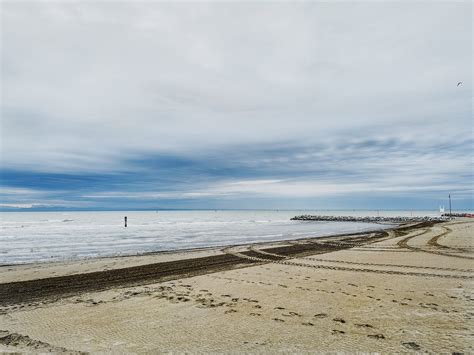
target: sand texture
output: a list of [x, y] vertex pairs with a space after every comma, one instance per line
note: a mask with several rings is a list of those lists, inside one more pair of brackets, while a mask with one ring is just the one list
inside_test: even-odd
[[[271, 245], [262, 244], [183, 253], [176, 255], [134, 257], [129, 259], [113, 258], [103, 260], [8, 267], [0, 268], [0, 350], [26, 352], [110, 352], [133, 353], [182, 352], [335, 352], [474, 352], [473, 294], [474, 266], [474, 220], [458, 219], [447, 223], [435, 224], [428, 223], [370, 235], [301, 240]], [[85, 280], [89, 277], [94, 280], [102, 280], [102, 286], [92, 287]], [[180, 271], [160, 273], [166, 267], [172, 268], [180, 264]], [[132, 285], [129, 276], [136, 272], [140, 281]]]

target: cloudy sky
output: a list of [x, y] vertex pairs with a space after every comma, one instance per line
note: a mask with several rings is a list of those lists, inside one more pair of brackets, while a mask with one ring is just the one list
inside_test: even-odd
[[1, 157], [0, 208], [61, 208], [101, 209], [170, 208], [222, 208], [435, 209], [452, 194], [454, 208], [473, 209], [472, 6], [471, 1], [319, 2], [143, 2], [1, 1]]

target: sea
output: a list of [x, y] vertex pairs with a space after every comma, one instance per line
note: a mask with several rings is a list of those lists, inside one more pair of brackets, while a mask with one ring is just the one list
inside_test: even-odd
[[[68, 260], [123, 255], [134, 255], [150, 252], [231, 245], [295, 239], [309, 237], [320, 237], [346, 233], [378, 230], [389, 227], [388, 225], [354, 222], [334, 222], [290, 221], [291, 217], [304, 214], [359, 216], [439, 216], [439, 211], [325, 211], [320, 210], [248, 211], [210, 210], [212, 211], [99, 211], [61, 212], [0, 212], [0, 265], [4, 265]], [[127, 227], [124, 226], [124, 216], [127, 216]]]

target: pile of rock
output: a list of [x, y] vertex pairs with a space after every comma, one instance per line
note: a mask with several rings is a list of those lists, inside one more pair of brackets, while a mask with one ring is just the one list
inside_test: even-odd
[[474, 218], [474, 214], [470, 213], [446, 213], [441, 215], [443, 216], [441, 217], [459, 217]]
[[374, 217], [366, 216], [362, 217], [350, 216], [329, 216], [307, 215], [294, 216], [291, 220], [308, 221], [322, 221], [345, 222], [355, 222], [378, 223], [398, 223], [421, 222], [440, 222], [447, 221], [451, 219], [449, 216], [433, 217], [424, 216], [406, 217], [399, 216], [395, 217], [380, 217], [382, 216]]

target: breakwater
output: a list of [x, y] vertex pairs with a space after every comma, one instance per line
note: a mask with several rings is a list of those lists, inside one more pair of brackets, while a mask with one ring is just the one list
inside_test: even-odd
[[354, 222], [377, 223], [395, 223], [397, 224], [415, 222], [442, 222], [450, 220], [451, 218], [447, 216], [435, 217], [422, 216], [408, 217], [404, 217], [400, 216], [396, 217], [385, 217], [379, 216], [375, 217], [367, 216], [362, 217], [350, 216], [333, 216], [311, 215], [302, 215], [291, 218], [291, 220], [306, 221], [321, 221], [344, 222]]
[[472, 213], [446, 213], [441, 215], [443, 216], [441, 217], [453, 217], [470, 218], [474, 218], [474, 214]]

